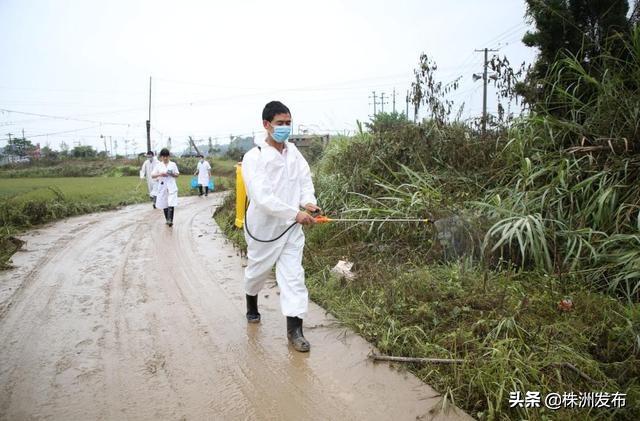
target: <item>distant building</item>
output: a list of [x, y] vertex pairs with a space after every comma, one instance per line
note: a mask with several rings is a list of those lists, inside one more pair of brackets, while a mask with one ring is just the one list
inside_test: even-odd
[[291, 134], [288, 140], [299, 148], [303, 148], [312, 146], [315, 144], [320, 144], [323, 148], [328, 143], [329, 139], [329, 134], [322, 135], [310, 134]]

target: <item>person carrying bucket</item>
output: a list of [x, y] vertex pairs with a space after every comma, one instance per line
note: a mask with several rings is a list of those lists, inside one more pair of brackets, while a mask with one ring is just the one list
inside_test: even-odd
[[211, 175], [211, 165], [205, 160], [203, 154], [198, 155], [199, 160], [196, 171], [194, 174], [198, 176], [197, 184], [199, 189], [199, 196], [203, 196], [203, 186], [204, 188], [204, 197], [208, 196], [210, 179]]
[[287, 321], [287, 338], [296, 351], [307, 352], [311, 348], [303, 333], [302, 326], [303, 320], [308, 311], [308, 291], [306, 287], [302, 260], [305, 238], [301, 225], [310, 225], [315, 223], [314, 217], [300, 208], [319, 213], [309, 166], [307, 162], [295, 146], [287, 141], [291, 131], [291, 111], [279, 100], [267, 103], [262, 113], [263, 126], [267, 132], [265, 139], [255, 139], [256, 146], [245, 154], [242, 163], [242, 174], [250, 202], [244, 223], [248, 262], [244, 275], [247, 310], [246, 316], [248, 323], [259, 323], [261, 318], [258, 308], [258, 296], [275, 264], [276, 270], [276, 280], [280, 289], [280, 300], [281, 310]]

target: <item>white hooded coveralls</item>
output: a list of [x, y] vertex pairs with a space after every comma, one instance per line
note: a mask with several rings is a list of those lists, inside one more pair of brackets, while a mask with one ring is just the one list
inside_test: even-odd
[[248, 261], [244, 277], [246, 294], [254, 296], [260, 292], [274, 265], [276, 266], [276, 280], [280, 289], [280, 301], [282, 313], [286, 316], [304, 318], [308, 309], [308, 293], [305, 282], [302, 260], [305, 238], [301, 225], [295, 225], [282, 237], [274, 242], [265, 243], [256, 241], [247, 234], [247, 226], [253, 236], [262, 240], [270, 240], [281, 234], [294, 222], [299, 209], [308, 203], [316, 204], [310, 169], [308, 164], [295, 145], [286, 142], [282, 153], [262, 140], [254, 142], [258, 145], [245, 154], [242, 163], [242, 173], [250, 203], [246, 215], [245, 233]]
[[153, 160], [146, 159], [142, 165], [140, 172], [140, 179], [145, 179], [146, 177], [148, 188], [150, 198], [157, 196], [157, 188], [158, 184], [157, 179], [153, 179], [152, 176], [155, 167], [159, 162], [155, 156], [151, 159]]
[[[159, 209], [164, 209], [170, 207], [176, 207], [178, 204], [178, 189], [175, 177], [167, 175], [168, 176], [158, 177], [158, 189], [156, 203], [156, 207]], [[168, 172], [166, 171], [171, 170], [176, 174], [179, 174], [177, 166], [174, 162], [170, 161], [166, 165], [162, 162], [160, 160], [153, 170], [155, 175]]]

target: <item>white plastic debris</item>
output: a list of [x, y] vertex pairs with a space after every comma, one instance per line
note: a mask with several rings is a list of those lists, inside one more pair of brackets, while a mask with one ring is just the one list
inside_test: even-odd
[[340, 278], [343, 278], [348, 280], [352, 280], [355, 278], [355, 274], [351, 270], [354, 264], [355, 263], [344, 260], [339, 260], [337, 264], [331, 269], [331, 273], [335, 275]]

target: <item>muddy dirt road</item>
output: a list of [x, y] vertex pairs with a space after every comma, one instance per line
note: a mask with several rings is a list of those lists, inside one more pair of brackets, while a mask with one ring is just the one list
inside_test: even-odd
[[[242, 281], [242, 260], [221, 234], [210, 215], [221, 198], [217, 195], [204, 199], [196, 197], [182, 198], [172, 230], [164, 225], [161, 211], [153, 211], [150, 205], [136, 205], [117, 211], [76, 217], [38, 229], [22, 237], [26, 242], [24, 249], [14, 256], [15, 269], [0, 273], [0, 420], [218, 420], [283, 420], [432, 419], [430, 411], [441, 403], [438, 394], [412, 376], [366, 359], [371, 346], [357, 336], [335, 326], [335, 321], [316, 305], [311, 305], [305, 332], [313, 347], [309, 354], [299, 354], [287, 345], [284, 317], [280, 314], [276, 286], [264, 290], [260, 297], [262, 324], [246, 325]], [[435, 415], [435, 419], [469, 419], [461, 411]]]

